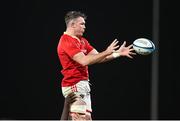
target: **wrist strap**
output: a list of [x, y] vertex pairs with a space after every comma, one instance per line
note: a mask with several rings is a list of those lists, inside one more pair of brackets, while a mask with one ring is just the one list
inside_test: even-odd
[[113, 51], [112, 56], [115, 58], [120, 57], [120, 53], [114, 52]]

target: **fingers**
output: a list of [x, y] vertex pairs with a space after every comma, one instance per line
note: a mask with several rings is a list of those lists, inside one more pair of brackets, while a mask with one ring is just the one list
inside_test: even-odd
[[[119, 45], [117, 45], [119, 41], [118, 42], [116, 38], [110, 45], [109, 48], [110, 48], [112, 52], [116, 51], [116, 49], [119, 48], [119, 49], [118, 51], [124, 51], [125, 50], [131, 52], [131, 53], [128, 54], [132, 55], [136, 55], [136, 53], [132, 53], [131, 51], [134, 51], [133, 44], [128, 45], [130, 46], [125, 47], [127, 43], [126, 42], [125, 40], [122, 45], [121, 44], [120, 48], [119, 47]], [[130, 56], [130, 58], [131, 58], [131, 57]]]
[[133, 47], [132, 49], [129, 49], [129, 51], [134, 51]]
[[75, 95], [75, 93], [73, 92], [67, 95], [69, 96], [66, 97], [71, 97]]
[[130, 58], [133, 59], [133, 57], [129, 55], [126, 56]]
[[78, 97], [79, 96], [73, 95], [75, 96], [71, 97], [71, 101], [70, 99], [71, 103], [72, 103], [76, 101], [77, 101]]
[[130, 55], [138, 55], [136, 53], [132, 52], [130, 52]]
[[118, 47], [119, 49], [119, 45], [115, 46], [114, 46], [113, 50], [115, 51]]
[[125, 47], [126, 43], [126, 41], [124, 41], [122, 45], [121, 46], [121, 47]]
[[70, 98], [74, 98], [78, 96], [73, 92], [71, 93], [66, 97]]
[[132, 43], [131, 45], [130, 45], [127, 47], [128, 49], [133, 47]]
[[116, 40], [118, 39], [114, 39], [114, 42], [113, 40], [112, 44], [118, 41]]
[[[136, 54], [134, 51], [133, 44], [131, 44], [126, 47], [126, 43], [127, 44], [125, 40], [123, 43], [117, 51], [121, 53], [122, 56], [127, 56], [127, 57], [132, 59], [134, 54], [135, 56]], [[115, 44], [117, 42], [115, 41], [114, 40], [112, 44]]]
[[117, 44], [119, 41], [118, 42], [116, 38], [111, 44], [111, 46], [113, 46], [117, 45]]
[[119, 49], [119, 45], [117, 45], [119, 41], [118, 42], [116, 38], [108, 47], [106, 50], [106, 51], [110, 54], [116, 50], [118, 47]]
[[114, 45], [118, 45], [116, 44], [120, 42], [119, 41], [118, 42], [116, 38], [114, 44]]
[[126, 56], [128, 57], [132, 59], [134, 58], [130, 55], [136, 55], [136, 53], [132, 52], [128, 52], [130, 53]]
[[75, 102], [76, 101], [77, 101], [78, 96], [74, 93], [73, 92], [71, 93], [66, 97], [69, 101], [71, 103]]

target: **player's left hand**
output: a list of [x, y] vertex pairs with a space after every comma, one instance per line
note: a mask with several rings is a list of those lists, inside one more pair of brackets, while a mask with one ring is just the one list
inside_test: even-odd
[[132, 44], [126, 47], [126, 42], [125, 40], [118, 50], [114, 51], [117, 52], [122, 56], [126, 56], [130, 58], [133, 58], [132, 55], [136, 55], [135, 51], [134, 53], [133, 51], [135, 50], [131, 47], [133, 47]]

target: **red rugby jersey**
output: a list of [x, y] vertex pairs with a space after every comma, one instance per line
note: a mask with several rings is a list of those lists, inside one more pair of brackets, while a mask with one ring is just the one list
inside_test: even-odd
[[62, 87], [71, 86], [77, 83], [81, 80], [87, 80], [89, 77], [88, 70], [88, 66], [83, 66], [77, 62], [72, 59], [72, 57], [76, 54], [80, 52], [83, 52], [86, 56], [92, 49], [93, 51], [93, 48], [84, 37], [79, 38], [79, 41], [78, 39], [66, 34], [63, 34], [60, 39], [58, 44], [57, 51], [60, 62], [62, 66], [62, 68], [61, 72], [64, 77], [63, 78], [61, 84]]

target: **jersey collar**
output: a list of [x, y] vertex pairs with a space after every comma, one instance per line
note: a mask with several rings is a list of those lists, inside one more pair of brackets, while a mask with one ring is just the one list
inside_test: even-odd
[[80, 39], [78, 37], [74, 36], [71, 35], [66, 32], [63, 33], [69, 36], [72, 36], [70, 37], [77, 39], [80, 43]]

